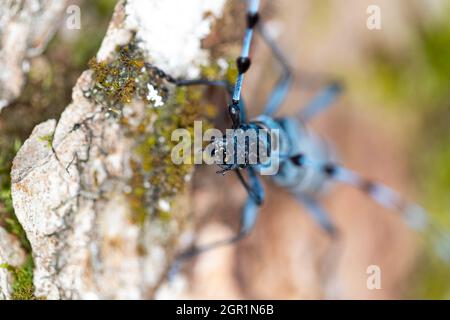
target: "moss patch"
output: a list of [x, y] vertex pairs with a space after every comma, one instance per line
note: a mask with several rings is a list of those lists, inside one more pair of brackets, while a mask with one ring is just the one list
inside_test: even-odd
[[4, 227], [8, 232], [15, 235], [20, 241], [23, 248], [29, 252], [31, 249], [25, 233], [17, 218], [14, 213], [14, 209], [12, 205], [10, 171], [11, 171], [12, 159], [19, 149], [21, 145], [20, 140], [15, 139], [12, 143], [4, 140], [0, 142], [0, 149], [3, 151], [0, 155], [0, 225]]
[[116, 51], [116, 55], [112, 62], [99, 62], [94, 58], [90, 60], [89, 65], [94, 72], [94, 86], [89, 90], [85, 92], [85, 96], [92, 99], [97, 103], [107, 108], [107, 112], [119, 118], [122, 118], [122, 110], [125, 104], [131, 103], [133, 98], [137, 98], [144, 101], [148, 104], [152, 104], [151, 97], [152, 88], [159, 88], [158, 92], [163, 100], [167, 99], [167, 89], [162, 86], [163, 75], [150, 65], [145, 63], [142, 52], [138, 48], [136, 43], [133, 39], [128, 45], [117, 47]]
[[[26, 84], [19, 98], [0, 113], [0, 226], [4, 227], [7, 231], [17, 236], [28, 255], [27, 262], [23, 267], [17, 269], [17, 275], [14, 287], [14, 298], [32, 298], [32, 268], [31, 248], [24, 232], [14, 213], [11, 197], [10, 173], [12, 161], [22, 142], [29, 136], [36, 125], [51, 118], [58, 119], [63, 109], [71, 102], [72, 89], [77, 79], [86, 66], [88, 59], [97, 52], [106, 31], [116, 0], [102, 0], [100, 1], [84, 1], [80, 3], [82, 11], [83, 27], [82, 31], [69, 38], [56, 35], [52, 40], [44, 54], [30, 61], [30, 70]], [[49, 145], [52, 138], [44, 136], [41, 141]]]
[[202, 98], [202, 88], [176, 88], [175, 95], [162, 107], [155, 110], [150, 110], [145, 122], [156, 116], [156, 120], [152, 123], [152, 129], [142, 136], [134, 151], [136, 156], [133, 165], [134, 172], [133, 191], [130, 196], [131, 201], [146, 209], [141, 214], [149, 214], [168, 220], [171, 216], [170, 211], [159, 206], [160, 201], [164, 201], [170, 204], [174, 197], [183, 191], [188, 177], [194, 165], [188, 164], [177, 165], [172, 162], [171, 151], [177, 142], [171, 141], [172, 132], [176, 129], [183, 128], [187, 130], [193, 135], [195, 120], [201, 120], [206, 112], [201, 102]]
[[0, 268], [4, 268], [11, 272], [14, 279], [12, 283], [12, 291], [11, 298], [14, 300], [35, 300], [37, 299], [34, 294], [33, 273], [34, 265], [32, 257], [28, 255], [26, 262], [20, 267], [16, 267], [6, 264], [0, 265]]
[[47, 144], [47, 145], [50, 149], [52, 146], [53, 138], [53, 134], [47, 134], [49, 135], [45, 135], [38, 138], [41, 141]]
[[[216, 115], [215, 108], [204, 100], [206, 88], [201, 86], [185, 87], [177, 87], [167, 80], [172, 78], [161, 70], [145, 62], [144, 57], [137, 44], [135, 38], [127, 45], [118, 47], [111, 62], [99, 62], [91, 59], [90, 66], [94, 73], [94, 84], [90, 90], [85, 92], [85, 96], [104, 107], [107, 113], [116, 117], [126, 129], [128, 136], [136, 142], [132, 152], [131, 167], [133, 171], [133, 176], [129, 182], [130, 189], [126, 192], [133, 212], [132, 220], [140, 224], [149, 216], [168, 221], [172, 216], [172, 202], [176, 195], [182, 193], [194, 166], [186, 164], [177, 165], [172, 162], [171, 151], [177, 143], [170, 140], [173, 130], [182, 128], [187, 130], [193, 135], [195, 120], [203, 120], [203, 129], [209, 128], [211, 122], [207, 119]], [[234, 81], [237, 71], [231, 67], [221, 71], [220, 67], [216, 64], [202, 69], [203, 76], [210, 78], [219, 78], [220, 73], [230, 81]], [[123, 110], [133, 101], [142, 101], [146, 107], [145, 114], [137, 125]]]
[[8, 269], [12, 274], [14, 278], [12, 286], [12, 299], [27, 300], [34, 299], [33, 270], [34, 265], [31, 253], [31, 247], [25, 233], [14, 212], [11, 196], [11, 183], [9, 174], [11, 169], [12, 159], [19, 149], [21, 144], [19, 140], [15, 140], [12, 144], [8, 142], [0, 141], [0, 146], [2, 150], [2, 154], [0, 154], [0, 224], [10, 233], [16, 236], [19, 240], [23, 248], [28, 255], [25, 263], [19, 267], [14, 267], [6, 264], [0, 265], [0, 267]]

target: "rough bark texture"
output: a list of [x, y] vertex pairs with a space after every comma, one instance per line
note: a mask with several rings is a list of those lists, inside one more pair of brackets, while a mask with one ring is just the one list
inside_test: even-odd
[[25, 81], [24, 76], [28, 69], [28, 59], [37, 56], [43, 51], [57, 29], [66, 5], [66, 0], [5, 0], [0, 2], [0, 109], [7, 106], [11, 101], [18, 97]]
[[[154, 129], [158, 114], [155, 109], [168, 107], [173, 101], [176, 89], [154, 74], [150, 75], [149, 82], [159, 84], [155, 92], [151, 90], [143, 101], [135, 95], [127, 96], [122, 92], [121, 108], [107, 106], [97, 99], [100, 90], [99, 74], [107, 64], [118, 60], [116, 48], [136, 41], [137, 45], [125, 52], [137, 50], [146, 61], [176, 75], [186, 75], [189, 69], [198, 73], [199, 64], [208, 60], [208, 53], [201, 48], [201, 41], [208, 33], [216, 17], [221, 15], [224, 1], [190, 1], [191, 9], [199, 19], [166, 20], [157, 32], [179, 32], [188, 41], [180, 46], [187, 50], [156, 56], [152, 55], [152, 46], [159, 46], [140, 36], [139, 29], [145, 21], [161, 20], [165, 12], [176, 5], [174, 1], [150, 1], [131, 0], [118, 3], [110, 26], [93, 66], [96, 71], [90, 70], [82, 74], [73, 90], [73, 101], [64, 111], [59, 121], [50, 120], [37, 126], [16, 156], [12, 171], [12, 193], [15, 212], [30, 241], [35, 265], [34, 277], [35, 295], [49, 299], [100, 298], [138, 299], [172, 295], [165, 283], [166, 273], [175, 253], [189, 238], [188, 215], [190, 206], [183, 194], [187, 187], [176, 186], [176, 193], [167, 196], [156, 193], [163, 186], [147, 184], [135, 185], [147, 173], [140, 170], [147, 159], [143, 158], [150, 149], [139, 153], [134, 151], [156, 135]], [[184, 181], [189, 180], [193, 170], [187, 168], [180, 178]], [[178, 54], [178, 64], [163, 64]], [[125, 63], [142, 66], [140, 60], [130, 60]], [[136, 211], [145, 211], [149, 215], [136, 217]], [[119, 120], [112, 116], [119, 112], [123, 115]], [[161, 214], [162, 210], [171, 219], [164, 219]], [[200, 62], [196, 52], [203, 54]], [[152, 192], [153, 197], [141, 196]], [[168, 175], [171, 167], [164, 167]], [[146, 5], [153, 8], [144, 11]]]

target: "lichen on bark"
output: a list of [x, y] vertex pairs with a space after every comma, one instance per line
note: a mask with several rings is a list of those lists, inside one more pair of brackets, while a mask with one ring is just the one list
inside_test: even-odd
[[[130, 0], [118, 3], [109, 29], [95, 60], [91, 61], [89, 70], [82, 74], [73, 90], [73, 101], [65, 110], [58, 121], [49, 120], [37, 126], [17, 154], [11, 174], [13, 202], [17, 216], [30, 241], [35, 265], [33, 276], [36, 296], [52, 299], [95, 298], [147, 298], [156, 296], [159, 288], [166, 283], [166, 274], [176, 253], [188, 243], [190, 231], [188, 181], [193, 169], [191, 165], [177, 166], [170, 162], [171, 131], [178, 128], [192, 130], [193, 122], [207, 113], [208, 104], [203, 102], [203, 88], [179, 88], [169, 82], [159, 70], [159, 59], [150, 55], [135, 29], [139, 25], [127, 23], [132, 17], [126, 15], [126, 6], [137, 1]], [[195, 68], [201, 72], [201, 66], [179, 58], [189, 64], [184, 70]], [[200, 44], [203, 34], [187, 38]], [[199, 0], [197, 10], [209, 10]], [[174, 5], [158, 0], [152, 0], [163, 6]], [[193, 26], [185, 30], [182, 24], [179, 32], [189, 32]], [[145, 12], [149, 19], [158, 12]], [[210, 25], [212, 21], [210, 15], [203, 15]], [[187, 20], [186, 24], [205, 22]]]

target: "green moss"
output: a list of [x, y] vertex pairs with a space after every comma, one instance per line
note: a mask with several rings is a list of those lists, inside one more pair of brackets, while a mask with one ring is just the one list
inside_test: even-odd
[[[127, 45], [116, 48], [116, 57], [110, 62], [99, 62], [94, 58], [90, 60], [89, 66], [94, 72], [94, 84], [91, 89], [85, 92], [85, 96], [93, 100], [104, 107], [112, 115], [120, 118], [123, 106], [131, 102], [133, 98], [138, 98], [149, 104], [152, 102], [148, 100], [149, 89], [148, 84], [150, 84], [154, 87], [160, 87], [162, 80], [160, 75], [156, 74], [155, 69], [147, 68], [142, 53], [138, 48], [134, 39]], [[159, 93], [166, 99], [166, 91], [163, 90]]]
[[[129, 183], [131, 191], [127, 193], [128, 200], [133, 212], [132, 221], [141, 224], [150, 216], [168, 222], [172, 216], [171, 210], [162, 209], [158, 207], [159, 200], [167, 201], [171, 205], [175, 196], [184, 191], [187, 176], [192, 172], [193, 165], [175, 165], [171, 158], [171, 152], [176, 143], [171, 141], [172, 132], [177, 129], [184, 128], [193, 133], [195, 120], [205, 120], [207, 115], [214, 116], [213, 108], [203, 100], [205, 87], [177, 87], [167, 82], [161, 72], [155, 68], [145, 63], [143, 55], [133, 38], [128, 45], [117, 47], [115, 55], [110, 62], [100, 62], [93, 59], [89, 64], [94, 73], [94, 84], [84, 95], [102, 106], [109, 113], [114, 112], [130, 136], [136, 141], [131, 162], [133, 175]], [[147, 107], [145, 115], [139, 124], [130, 125], [130, 121], [122, 113], [124, 106], [135, 99], [143, 101]], [[211, 78], [218, 78], [221, 72], [228, 77], [234, 77], [236, 73], [227, 69], [225, 73], [217, 66], [203, 68], [203, 74]], [[149, 96], [150, 91], [149, 86], [162, 97], [163, 106], [156, 107]]]
[[29, 256], [24, 264], [20, 267], [16, 267], [6, 264], [0, 265], [1, 268], [4, 268], [11, 272], [13, 276], [12, 289], [12, 293], [11, 298], [14, 300], [37, 300], [34, 294], [33, 273], [34, 264], [31, 256]]
[[12, 159], [19, 149], [21, 145], [20, 140], [16, 139], [11, 142], [6, 140], [0, 141], [0, 147], [2, 151], [0, 155], [0, 224], [10, 233], [14, 234], [20, 241], [24, 249], [29, 252], [31, 248], [24, 231], [14, 213], [11, 195], [11, 185], [10, 174], [12, 162]]
[[[133, 189], [130, 199], [141, 222], [146, 215], [156, 216], [165, 221], [171, 220], [171, 212], [163, 211], [156, 205], [161, 198], [170, 203], [174, 197], [184, 191], [186, 176], [191, 173], [193, 166], [187, 164], [175, 165], [171, 158], [171, 150], [177, 143], [170, 140], [174, 129], [183, 128], [193, 132], [194, 121], [202, 119], [204, 112], [202, 101], [202, 88], [193, 88], [181, 87], [176, 89], [173, 97], [169, 99], [165, 105], [155, 110], [150, 110], [147, 122], [154, 114], [157, 119], [153, 122], [151, 131], [144, 134], [134, 151], [137, 159], [134, 164], [134, 181], [132, 181]], [[142, 211], [143, 203], [146, 209]]]
[[0, 143], [2, 150], [2, 154], [0, 154], [0, 222], [7, 231], [17, 237], [20, 241], [22, 246], [28, 255], [26, 261], [23, 266], [17, 268], [6, 264], [0, 265], [0, 267], [5, 268], [12, 272], [14, 279], [12, 286], [13, 291], [12, 298], [23, 300], [34, 299], [33, 272], [33, 260], [30, 253], [31, 249], [30, 244], [22, 227], [14, 213], [11, 196], [11, 183], [9, 173], [11, 169], [12, 159], [19, 149], [21, 144], [19, 140], [15, 140], [12, 144], [4, 141]]
[[[19, 239], [28, 256], [27, 264], [17, 270], [17, 275], [15, 283], [15, 298], [32, 298], [32, 267], [31, 248], [25, 233], [15, 215], [11, 198], [11, 187], [10, 174], [12, 161], [20, 146], [20, 141], [24, 141], [29, 136], [36, 125], [51, 118], [59, 118], [62, 111], [71, 101], [72, 89], [78, 77], [85, 68], [89, 58], [97, 52], [106, 31], [116, 0], [101, 0], [99, 1], [84, 1], [80, 3], [83, 14], [82, 18], [83, 32], [74, 32], [73, 37], [63, 37], [58, 34], [54, 37], [42, 56], [31, 60], [31, 67], [25, 87], [18, 99], [0, 113], [0, 225]], [[51, 137], [41, 137], [41, 141], [50, 146]]]
[[47, 143], [47, 145], [50, 149], [52, 146], [53, 138], [53, 134], [47, 134], [49, 135], [45, 135], [37, 138], [41, 141]]
[[227, 80], [232, 85], [236, 80], [238, 76], [238, 70], [235, 62], [231, 59], [227, 59], [225, 63], [229, 66], [223, 71], [218, 63], [213, 63], [206, 66], [202, 66], [201, 71], [202, 77], [213, 80], [219, 79], [223, 79]]

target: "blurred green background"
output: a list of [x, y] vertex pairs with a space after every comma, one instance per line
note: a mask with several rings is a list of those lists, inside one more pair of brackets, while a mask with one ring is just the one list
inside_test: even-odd
[[[374, 47], [369, 60], [369, 77], [365, 77], [365, 83], [362, 89], [368, 98], [378, 101], [393, 113], [406, 114], [412, 113], [419, 123], [417, 132], [411, 132], [411, 145], [409, 157], [418, 188], [420, 200], [437, 221], [437, 223], [449, 229], [450, 225], [450, 18], [450, 2], [444, 1], [443, 10], [440, 14], [440, 18], [430, 19], [426, 21], [415, 20], [412, 32], [413, 36], [408, 54], [399, 56], [389, 53], [385, 48], [378, 46]], [[416, 272], [423, 275], [417, 290], [411, 297], [438, 298], [450, 299], [450, 268], [429, 253], [421, 260], [425, 263]]]

